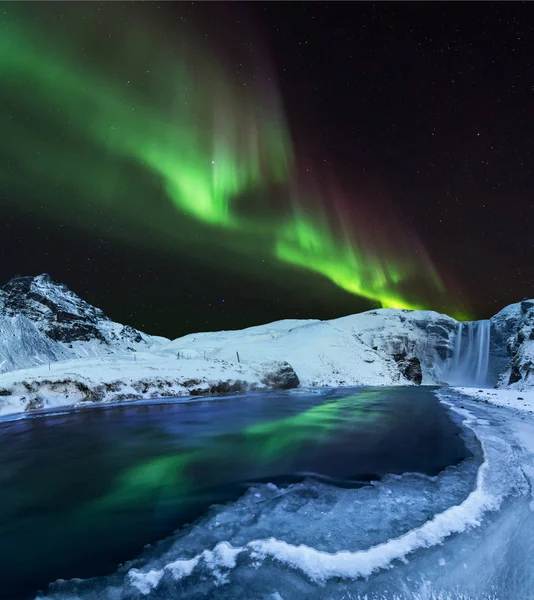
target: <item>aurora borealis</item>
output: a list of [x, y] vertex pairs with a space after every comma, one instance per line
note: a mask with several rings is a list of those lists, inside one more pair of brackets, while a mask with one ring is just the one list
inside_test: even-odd
[[[336, 166], [334, 161], [319, 161], [306, 147], [314, 132], [302, 132], [286, 110], [269, 44], [246, 17], [234, 18], [235, 36], [230, 40], [218, 25], [216, 16], [233, 11], [230, 7], [193, 8], [175, 4], [165, 14], [157, 4], [86, 3], [77, 5], [6, 3], [1, 13], [0, 62], [3, 109], [0, 115], [2, 131], [1, 158], [4, 167], [2, 204], [9, 215], [39, 214], [44, 227], [63, 227], [73, 235], [107, 244], [144, 249], [152, 262], [176, 263], [178, 270], [208, 267], [228, 274], [229, 282], [239, 272], [253, 285], [282, 284], [304, 300], [311, 289], [328, 285], [353, 298], [354, 311], [375, 306], [436, 309], [460, 318], [472, 316], [448, 269], [437, 269], [410, 220], [404, 218], [393, 193], [384, 195]], [[337, 312], [347, 312], [348, 299]], [[324, 302], [335, 292], [327, 291]]]
[[[77, 144], [74, 155], [70, 144], [62, 142], [53, 147], [34, 130], [19, 129], [19, 124], [6, 124], [18, 142], [8, 147], [9, 157], [23, 165], [33, 178], [51, 177], [56, 185], [66, 185], [78, 196], [87, 195], [89, 181], [92, 201], [120, 212], [128, 209], [120, 199], [120, 190], [127, 187], [118, 171], [111, 175], [102, 161], [87, 162], [77, 149], [86, 144], [106, 156], [106, 162], [129, 161], [158, 180], [166, 199], [175, 209], [174, 220], [161, 230], [162, 237], [181, 238], [181, 232], [191, 219], [205, 228], [203, 235], [209, 244], [210, 228], [228, 230], [230, 248], [236, 245], [254, 261], [255, 238], [260, 237], [271, 250], [271, 258], [318, 273], [350, 293], [372, 300], [385, 307], [412, 308], [424, 306], [424, 301], [411, 299], [402, 292], [402, 283], [416, 272], [429, 288], [443, 289], [431, 262], [396, 244], [395, 256], [375, 244], [359, 242], [359, 223], [332, 223], [327, 208], [335, 205], [336, 198], [322, 197], [317, 190], [300, 185], [297, 162], [273, 82], [248, 86], [233, 80], [218, 57], [188, 31], [173, 62], [161, 63], [155, 73], [128, 57], [144, 48], [145, 61], [158, 63], [158, 57], [168, 55], [169, 49], [152, 41], [158, 38], [156, 26], [145, 32], [136, 20], [115, 45], [116, 59], [125, 71], [122, 83], [110, 81], [109, 68], [97, 62], [86, 48], [94, 44], [91, 27], [87, 27], [87, 16], [68, 14], [69, 29], [57, 27], [57, 10], [53, 10], [51, 30], [60, 29], [55, 36], [45, 36], [23, 16], [4, 23], [1, 57], [5, 83], [25, 82], [26, 109]], [[155, 210], [150, 196], [135, 199], [137, 217], [142, 224], [146, 214]], [[278, 185], [285, 204], [278, 210], [269, 205], [269, 196]], [[106, 7], [111, 38], [118, 29], [111, 5]], [[241, 209], [241, 202], [257, 204], [262, 209], [255, 215]], [[27, 148], [42, 143], [44, 152], [30, 157]], [[87, 46], [80, 46], [79, 23], [83, 25]], [[135, 83], [145, 79], [144, 90], [136, 89]], [[194, 66], [183, 58], [195, 54]], [[93, 8], [84, 5], [83, 12], [95, 13]]]

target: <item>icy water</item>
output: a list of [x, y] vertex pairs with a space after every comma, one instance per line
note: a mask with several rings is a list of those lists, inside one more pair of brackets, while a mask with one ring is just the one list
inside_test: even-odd
[[534, 417], [473, 402], [449, 390], [440, 390], [441, 405], [429, 388], [413, 388], [336, 390], [321, 394], [295, 392], [277, 395], [261, 395], [164, 406], [131, 406], [53, 416], [4, 425], [2, 432], [1, 530], [0, 583], [5, 598], [35, 597], [33, 590], [61, 577], [37, 597], [43, 600], [242, 599], [257, 600], [528, 600], [534, 595]]
[[[460, 429], [430, 391], [416, 388], [383, 388], [304, 393], [263, 394], [189, 402], [105, 407], [44, 415], [0, 424], [0, 560], [2, 597], [11, 600], [31, 597], [57, 579], [87, 578], [116, 572], [119, 563], [139, 556], [145, 545], [167, 537], [178, 527], [183, 551], [178, 556], [188, 558], [236, 535], [240, 544], [255, 538], [275, 536], [296, 543], [307, 543], [309, 530], [317, 524], [315, 547], [330, 550], [363, 547], [381, 540], [383, 526], [365, 524], [362, 508], [366, 502], [376, 502], [377, 484], [368, 484], [393, 474], [416, 473], [433, 476], [471, 455], [460, 435]], [[409, 509], [401, 489], [393, 499], [376, 510], [396, 511], [382, 516], [393, 530], [402, 531], [402, 518]], [[345, 524], [339, 524], [331, 505], [346, 504]], [[431, 502], [419, 509], [421, 522], [435, 508]], [[192, 593], [196, 598], [210, 594], [208, 582]], [[172, 537], [151, 551], [161, 555], [173, 541]], [[134, 584], [124, 597], [137, 597], [142, 592]], [[355, 540], [344, 525], [362, 529]], [[415, 487], [428, 481], [419, 475], [412, 475]], [[244, 589], [235, 591], [235, 597], [250, 597]], [[215, 576], [212, 582], [214, 590], [222, 589]]]

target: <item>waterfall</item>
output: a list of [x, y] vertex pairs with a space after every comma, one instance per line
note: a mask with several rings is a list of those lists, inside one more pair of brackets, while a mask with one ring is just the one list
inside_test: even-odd
[[453, 356], [450, 366], [445, 374], [446, 381], [452, 385], [475, 386], [483, 386], [487, 384], [488, 376], [490, 340], [490, 320], [482, 320], [458, 324]]

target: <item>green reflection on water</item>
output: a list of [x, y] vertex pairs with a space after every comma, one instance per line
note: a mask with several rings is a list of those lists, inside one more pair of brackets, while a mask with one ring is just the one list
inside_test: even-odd
[[[390, 424], [390, 413], [379, 408], [377, 401], [383, 396], [381, 392], [365, 391], [360, 393], [314, 406], [296, 415], [248, 426], [236, 434], [216, 437], [211, 443], [195, 449], [156, 457], [142, 462], [121, 472], [113, 482], [110, 491], [87, 508], [91, 510], [122, 510], [162, 501], [164, 496], [176, 506], [185, 501], [189, 502], [206, 487], [222, 482], [233, 464], [247, 472], [247, 466], [254, 470], [258, 463], [264, 464], [282, 460], [290, 464], [292, 459], [308, 449], [334, 441], [339, 437], [351, 434], [350, 443], [358, 444], [358, 435], [372, 425], [374, 431], [382, 427], [387, 428]], [[205, 464], [220, 464], [218, 475], [211, 474], [222, 481], [209, 481], [195, 477], [195, 471], [202, 472]]]
[[105, 510], [122, 509], [156, 500], [161, 490], [172, 488], [175, 502], [192, 493], [194, 487], [185, 472], [187, 468], [194, 460], [197, 453], [193, 452], [182, 452], [167, 456], [160, 456], [125, 470], [116, 478], [111, 491], [92, 504], [92, 508]]
[[379, 392], [368, 391], [329, 402], [316, 406], [297, 415], [265, 423], [257, 424], [247, 427], [244, 432], [248, 442], [248, 449], [256, 459], [267, 460], [272, 460], [288, 452], [297, 450], [305, 444], [314, 443], [322, 444], [332, 440], [336, 435], [366, 427], [372, 423], [376, 424], [380, 419], [385, 418], [387, 413], [371, 408], [375, 400], [380, 396]]

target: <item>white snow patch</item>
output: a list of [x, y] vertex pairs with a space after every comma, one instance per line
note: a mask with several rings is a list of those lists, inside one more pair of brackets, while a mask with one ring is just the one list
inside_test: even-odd
[[147, 595], [155, 588], [156, 588], [164, 574], [163, 570], [154, 570], [144, 573], [141, 572], [136, 569], [131, 569], [128, 573], [128, 579], [129, 583], [138, 589], [143, 595]]
[[463, 387], [454, 387], [453, 390], [479, 401], [485, 401], [495, 405], [527, 412], [534, 413], [534, 390], [521, 392], [513, 390], [488, 388], [486, 389]]

